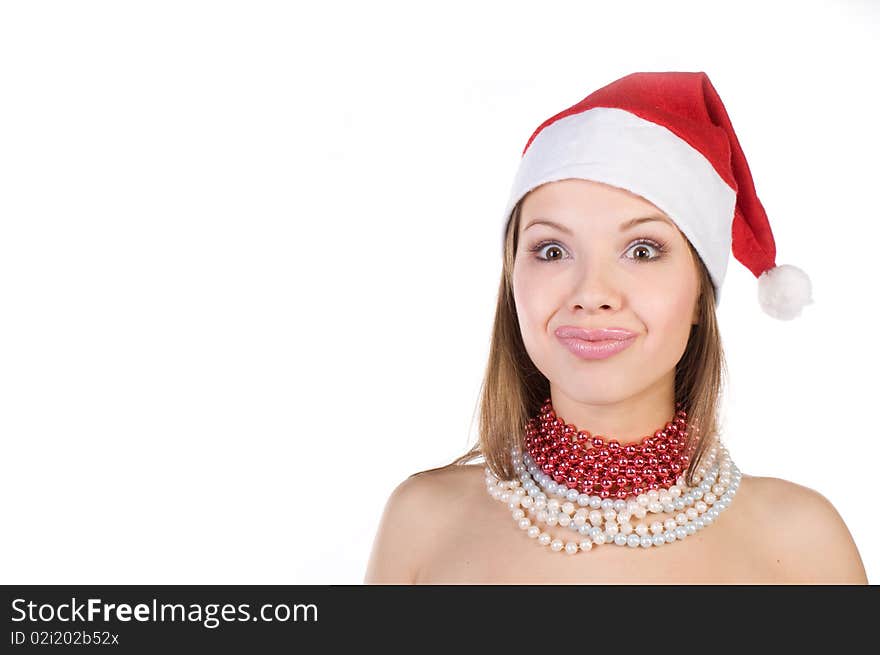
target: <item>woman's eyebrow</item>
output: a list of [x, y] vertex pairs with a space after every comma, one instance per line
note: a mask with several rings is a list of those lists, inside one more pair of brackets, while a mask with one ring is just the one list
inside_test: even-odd
[[[666, 223], [674, 227], [674, 224], [668, 219], [662, 216], [652, 215], [650, 216], [638, 217], [628, 220], [620, 225], [620, 232], [625, 231], [637, 225], [651, 221], [658, 221]], [[523, 231], [524, 231], [537, 224], [543, 224], [555, 228], [564, 233], [571, 235], [573, 234], [571, 230], [565, 226], [545, 218], [536, 218], [529, 223]]]
[[658, 221], [666, 223], [671, 226], [675, 227], [673, 223], [667, 218], [662, 216], [652, 215], [653, 216], [640, 217], [632, 219], [621, 224], [620, 229], [621, 232], [643, 223], [651, 221]]

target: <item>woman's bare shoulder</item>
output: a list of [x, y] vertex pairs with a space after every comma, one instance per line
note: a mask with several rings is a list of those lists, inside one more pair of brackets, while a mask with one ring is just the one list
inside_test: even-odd
[[386, 502], [374, 541], [366, 572], [365, 583], [411, 584], [416, 578], [419, 566], [426, 555], [431, 551], [446, 528], [455, 519], [455, 512], [471, 506], [471, 501], [480, 485], [484, 485], [482, 467], [478, 465], [451, 465], [417, 472], [407, 477], [394, 488]]
[[471, 497], [477, 491], [483, 490], [485, 486], [484, 478], [485, 474], [483, 464], [459, 464], [421, 471], [412, 475], [402, 483], [408, 493], [418, 498], [423, 504], [436, 509], [449, 507], [451, 503], [465, 500]]
[[813, 488], [777, 477], [743, 476], [740, 491], [748, 508], [748, 515], [755, 527], [768, 537], [766, 543], [772, 548], [772, 553], [791, 580], [808, 584], [867, 584], [866, 574], [856, 545], [847, 526], [837, 510], [828, 498]]

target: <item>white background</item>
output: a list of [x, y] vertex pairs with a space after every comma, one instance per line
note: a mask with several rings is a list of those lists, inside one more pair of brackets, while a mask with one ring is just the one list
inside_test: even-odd
[[724, 419], [730, 452], [746, 474], [780, 477], [814, 488], [835, 504], [860, 548], [870, 581], [880, 580], [880, 536], [877, 519], [877, 292], [880, 233], [877, 201], [880, 10], [868, 1], [737, 3], [720, 12], [713, 3], [506, 2], [502, 3], [152, 2], [5, 2], [0, 7], [0, 432], [2, 443], [1, 583], [360, 583], [387, 494], [410, 473], [449, 462], [476, 439], [476, 411], [501, 268], [500, 217], [523, 146], [540, 122], [631, 71], [704, 70], [720, 93], [743, 147], [777, 241], [778, 261], [803, 267], [812, 278], [815, 302], [794, 322], [776, 321], [759, 310], [756, 278], [732, 257], [719, 314], [731, 377]]

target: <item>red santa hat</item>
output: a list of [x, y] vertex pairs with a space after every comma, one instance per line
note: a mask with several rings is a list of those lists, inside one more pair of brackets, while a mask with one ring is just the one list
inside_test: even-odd
[[667, 214], [694, 246], [706, 265], [714, 285], [718, 304], [730, 252], [758, 278], [758, 301], [764, 312], [777, 319], [788, 320], [798, 317], [803, 307], [813, 302], [810, 279], [804, 271], [790, 264], [776, 265], [776, 247], [765, 210], [757, 197], [749, 167], [720, 97], [705, 72], [642, 72], [630, 74], [602, 87], [574, 105], [550, 117], [537, 128], [526, 143], [504, 213], [504, 236], [514, 206], [529, 192], [543, 183], [572, 178], [592, 180], [623, 188], [647, 199]]

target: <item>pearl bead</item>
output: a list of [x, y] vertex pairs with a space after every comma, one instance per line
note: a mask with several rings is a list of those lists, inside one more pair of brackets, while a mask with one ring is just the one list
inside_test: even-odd
[[578, 544], [571, 542], [567, 542], [565, 545], [565, 549], [566, 553], [572, 555], [578, 553]]

